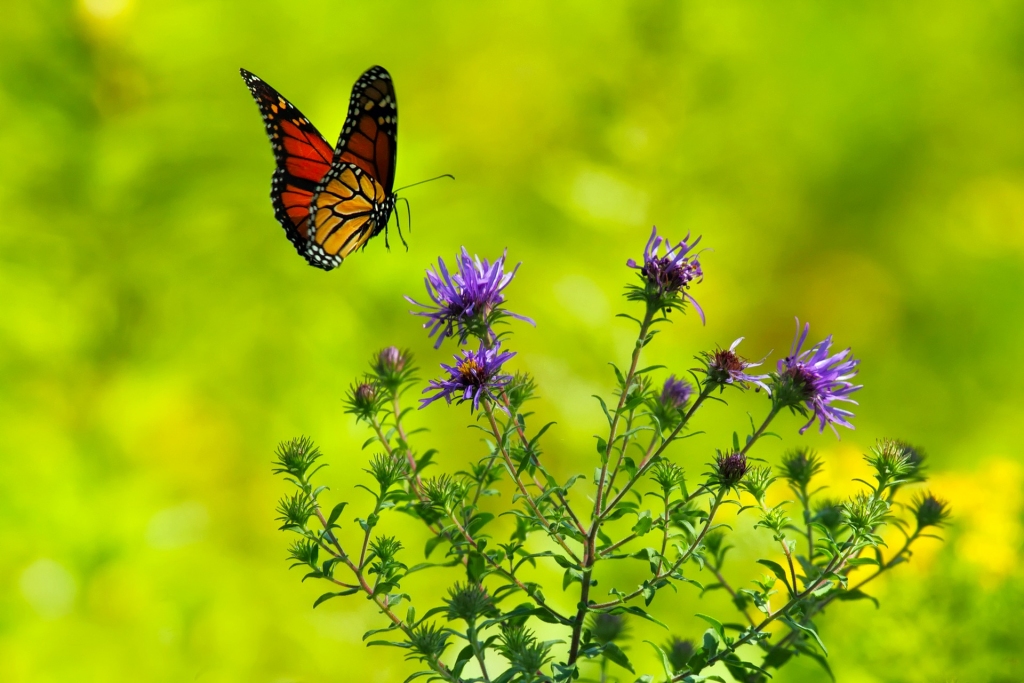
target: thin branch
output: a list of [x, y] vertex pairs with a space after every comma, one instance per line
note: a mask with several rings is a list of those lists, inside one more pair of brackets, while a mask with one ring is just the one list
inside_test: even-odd
[[543, 515], [532, 496], [516, 472], [515, 466], [503, 443], [504, 439], [494, 417], [493, 410], [489, 403], [484, 402], [484, 409], [487, 416], [493, 433], [497, 441], [497, 446], [514, 481], [534, 514], [551, 536], [576, 563], [580, 563], [579, 557], [566, 544], [561, 534], [557, 533], [548, 519]]

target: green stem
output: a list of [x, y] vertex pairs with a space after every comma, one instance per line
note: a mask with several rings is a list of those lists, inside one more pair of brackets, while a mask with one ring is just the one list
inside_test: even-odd
[[514, 464], [504, 445], [504, 437], [499, 429], [490, 402], [485, 400], [482, 404], [489, 421], [492, 433], [496, 439], [497, 447], [505, 462], [511, 476], [536, 518], [548, 532], [550, 537], [556, 541], [573, 561], [579, 564], [581, 559], [566, 544], [561, 534], [556, 531], [550, 522], [540, 510], [535, 500], [526, 487], [522, 480], [518, 475]]
[[[786, 613], [800, 601], [824, 584], [830, 574], [840, 572], [851, 554], [846, 555], [837, 555], [828, 565], [822, 573], [821, 577], [814, 581], [801, 592], [792, 597], [785, 605], [767, 617], [755, 627], [749, 630], [746, 634], [723, 649], [714, 656], [707, 660], [704, 668], [709, 667], [732, 653], [742, 645], [748, 642], [761, 633], [770, 624], [782, 615]], [[694, 673], [688, 668], [671, 678], [671, 681], [680, 681]]]
[[630, 478], [603, 510], [599, 516], [603, 517], [613, 510], [635, 483], [644, 475], [651, 465], [677, 437], [680, 432], [686, 425], [690, 419], [714, 388], [712, 384], [706, 383], [691, 407], [683, 417], [680, 423], [661, 443], [657, 450], [652, 453], [650, 447], [638, 468], [635, 476]]
[[[660, 573], [654, 577], [652, 584], [672, 575], [685, 563], [700, 544], [710, 528], [715, 515], [725, 497], [725, 491], [720, 489], [709, 512], [707, 520], [698, 535], [685, 552], [665, 571]], [[597, 610], [610, 608], [629, 601], [642, 594], [644, 588], [640, 588], [632, 592], [620, 597], [616, 600], [592, 605], [591, 609]]]
[[484, 654], [480, 646], [479, 640], [477, 637], [475, 626], [473, 622], [467, 623], [467, 636], [479, 665], [483, 679], [485, 683], [490, 683], [490, 678], [484, 660]]

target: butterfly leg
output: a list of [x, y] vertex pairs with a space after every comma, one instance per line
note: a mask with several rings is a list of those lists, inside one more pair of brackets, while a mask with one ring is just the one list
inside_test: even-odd
[[[409, 248], [402, 233], [398, 210], [395, 211], [396, 220], [400, 238], [407, 252]], [[396, 199], [396, 201], [404, 201], [407, 209], [407, 226], [410, 233], [411, 233], [411, 213], [409, 209], [409, 203], [407, 199], [402, 197]]]

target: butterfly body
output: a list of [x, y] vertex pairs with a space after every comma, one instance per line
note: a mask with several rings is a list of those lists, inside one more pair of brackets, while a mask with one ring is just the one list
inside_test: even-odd
[[334, 269], [352, 252], [365, 246], [371, 238], [385, 230], [395, 204], [393, 189], [397, 149], [397, 103], [390, 74], [383, 67], [375, 66], [365, 72], [354, 84], [346, 120], [337, 143], [333, 149], [307, 118], [278, 92], [253, 74], [243, 69], [241, 73], [260, 109], [277, 164], [272, 180], [271, 195], [276, 217], [283, 227], [289, 240], [310, 265], [326, 270]]

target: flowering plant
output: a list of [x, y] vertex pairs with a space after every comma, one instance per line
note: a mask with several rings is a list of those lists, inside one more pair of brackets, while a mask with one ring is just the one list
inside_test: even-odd
[[[492, 263], [461, 250], [453, 273], [441, 259], [425, 280], [430, 304], [417, 305], [439, 347], [447, 338], [460, 346], [452, 364], [443, 364], [422, 392], [420, 407], [435, 410], [440, 399], [464, 408], [484, 435], [482, 450], [463, 470], [456, 470], [434, 450], [419, 450], [407, 425], [406, 394], [419, 383], [411, 355], [392, 346], [380, 351], [346, 397], [347, 411], [369, 428], [368, 510], [352, 527], [340, 525], [347, 503], [325, 506], [325, 488], [312, 483], [322, 455], [308, 438], [292, 439], [278, 447], [276, 468], [295, 488], [278, 506], [282, 529], [298, 535], [289, 557], [311, 577], [332, 586], [313, 605], [341, 596], [363, 595], [383, 614], [385, 626], [365, 634], [371, 644], [399, 647], [419, 667], [410, 679], [495, 683], [608, 679], [618, 666], [645, 681], [763, 681], [794, 656], [806, 656], [829, 668], [815, 620], [836, 601], [870, 599], [864, 585], [908, 559], [914, 544], [945, 523], [950, 511], [942, 500], [920, 489], [925, 477], [922, 451], [897, 440], [880, 440], [865, 457], [874, 474], [857, 495], [845, 501], [824, 496], [815, 482], [826, 461], [808, 448], [795, 448], [773, 467], [753, 454], [774, 419], [787, 408], [809, 420], [800, 430], [850, 427], [857, 364], [849, 349], [833, 354], [831, 336], [804, 349], [810, 326], [798, 327], [792, 350], [770, 373], [738, 353], [739, 342], [699, 354], [689, 380], [639, 363], [658, 328], [692, 309], [705, 318], [690, 290], [704, 279], [695, 241], [673, 244], [653, 231], [641, 263], [628, 260], [638, 279], [627, 287], [625, 298], [640, 305], [640, 316], [622, 314], [638, 327], [636, 342], [626, 368], [614, 367], [615, 389], [609, 400], [596, 396], [608, 428], [596, 441], [595, 476], [559, 480], [550, 472], [542, 446], [553, 423], [539, 425], [524, 407], [538, 389], [529, 374], [511, 370], [510, 332], [498, 324], [529, 319], [506, 310], [505, 292], [517, 270], [507, 271], [504, 255]], [[764, 419], [708, 459], [704, 474], [690, 475], [698, 454], [679, 448], [703, 404], [752, 389], [768, 402]], [[778, 555], [760, 559], [748, 585], [732, 585], [722, 572], [730, 546], [720, 512], [729, 505], [754, 518], [756, 528], [770, 534]], [[715, 588], [729, 593], [736, 613], [732, 618], [696, 614], [710, 627], [693, 637], [673, 636], [663, 588], [694, 588], [694, 599]], [[668, 629], [651, 647], [660, 672], [639, 675], [628, 653], [631, 634], [645, 624]], [[423, 557], [379, 529], [399, 513], [418, 520], [430, 534]], [[436, 571], [446, 588], [415, 600], [402, 589], [407, 577], [419, 571]], [[903, 533], [902, 545], [887, 549], [880, 533], [888, 525]], [[795, 500], [776, 502], [781, 481]], [[547, 582], [553, 570], [562, 573], [561, 586]], [[909, 501], [902, 495], [908, 487], [919, 490]]]

